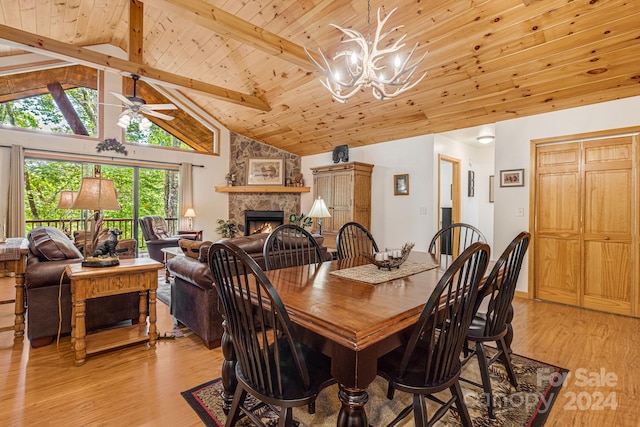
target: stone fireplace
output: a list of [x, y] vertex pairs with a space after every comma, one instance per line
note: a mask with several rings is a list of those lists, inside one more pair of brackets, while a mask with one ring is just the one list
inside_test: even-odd
[[[300, 193], [262, 193], [257, 191], [253, 192], [229, 193], [229, 219], [237, 224], [243, 234], [248, 235], [251, 231], [247, 229], [245, 221], [245, 211], [278, 211], [283, 212], [284, 218], [288, 218], [292, 214], [300, 215]], [[235, 174], [237, 178], [236, 185], [241, 186], [246, 185], [246, 167], [248, 159], [253, 157], [264, 158], [284, 158], [285, 177], [289, 178], [300, 172], [301, 158], [298, 156], [240, 135], [231, 131], [229, 173]]]

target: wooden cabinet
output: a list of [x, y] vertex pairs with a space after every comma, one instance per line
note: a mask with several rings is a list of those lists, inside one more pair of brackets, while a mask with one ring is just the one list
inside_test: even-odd
[[640, 316], [637, 302], [640, 289], [638, 282], [638, 187], [636, 183], [637, 167], [637, 136], [621, 136], [537, 147], [535, 231], [535, 269], [536, 297], [543, 299], [619, 314]]
[[323, 219], [323, 233], [336, 234], [342, 225], [351, 221], [358, 222], [370, 230], [371, 222], [371, 185], [373, 165], [359, 162], [350, 162], [312, 168], [314, 198], [322, 197], [326, 204], [332, 217]]

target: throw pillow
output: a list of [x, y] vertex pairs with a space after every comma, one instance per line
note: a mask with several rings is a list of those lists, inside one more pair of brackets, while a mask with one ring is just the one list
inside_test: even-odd
[[195, 241], [184, 239], [180, 239], [178, 242], [179, 246], [182, 250], [186, 256], [197, 259], [199, 256], [200, 247], [203, 242], [199, 241]]
[[75, 259], [82, 258], [82, 254], [74, 245], [72, 240], [63, 232], [53, 227], [44, 226], [36, 228], [29, 233], [28, 238], [31, 251], [43, 261], [52, 261], [68, 259]]

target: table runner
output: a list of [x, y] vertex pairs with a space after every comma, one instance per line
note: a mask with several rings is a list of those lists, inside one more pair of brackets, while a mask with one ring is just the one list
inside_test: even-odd
[[20, 250], [22, 242], [24, 239], [20, 237], [16, 238], [9, 238], [4, 242], [0, 245], [0, 261], [15, 260], [20, 259]]
[[332, 271], [331, 274], [344, 278], [373, 284], [377, 284], [396, 279], [405, 277], [438, 267], [435, 263], [416, 263], [411, 261], [407, 261], [398, 268], [394, 268], [390, 271], [386, 269], [378, 269], [378, 267], [372, 264], [365, 265], [344, 269]]

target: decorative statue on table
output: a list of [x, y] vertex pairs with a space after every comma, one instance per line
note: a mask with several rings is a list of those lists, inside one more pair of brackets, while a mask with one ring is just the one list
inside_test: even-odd
[[83, 265], [93, 267], [105, 267], [119, 265], [119, 259], [116, 250], [118, 242], [118, 237], [123, 233], [117, 229], [110, 229], [108, 232], [108, 237], [102, 244], [98, 245], [94, 252], [92, 257], [87, 257], [83, 264]]

